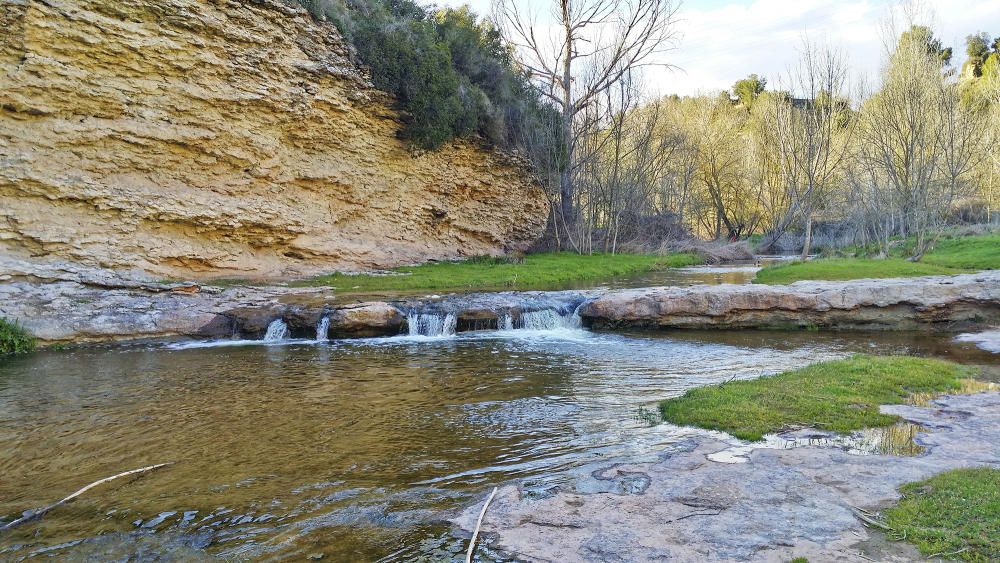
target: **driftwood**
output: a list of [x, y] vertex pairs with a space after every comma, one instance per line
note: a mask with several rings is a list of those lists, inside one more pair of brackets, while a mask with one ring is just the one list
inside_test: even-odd
[[50, 511], [57, 507], [73, 500], [87, 491], [95, 487], [119, 478], [131, 475], [143, 474], [172, 464], [174, 462], [168, 462], [145, 467], [120, 473], [91, 483], [53, 504], [37, 509], [28, 511], [21, 517], [1, 527], [0, 531], [5, 531], [26, 522], [40, 518]]
[[473, 554], [479, 531], [488, 507], [499, 489], [495, 486], [484, 504], [476, 524], [468, 549], [466, 559], [466, 563], [471, 563]]
[[861, 520], [864, 523], [877, 528], [887, 531], [893, 531], [893, 529], [885, 524], [875, 519], [871, 513], [860, 508], [851, 506], [852, 510], [857, 518]]

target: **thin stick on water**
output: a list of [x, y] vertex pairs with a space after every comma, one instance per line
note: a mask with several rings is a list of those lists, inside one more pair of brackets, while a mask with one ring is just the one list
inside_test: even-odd
[[97, 486], [122, 477], [149, 472], [172, 464], [174, 462], [168, 462], [145, 467], [120, 473], [91, 483], [55, 503], [42, 508], [29, 511], [22, 517], [0, 527], [0, 531], [5, 531], [23, 523], [40, 518], [50, 511], [59, 506], [73, 500], [87, 491]]
[[475, 527], [468, 549], [466, 559], [466, 563], [471, 563], [478, 534], [488, 507], [492, 501], [498, 490], [495, 486], [484, 504]]

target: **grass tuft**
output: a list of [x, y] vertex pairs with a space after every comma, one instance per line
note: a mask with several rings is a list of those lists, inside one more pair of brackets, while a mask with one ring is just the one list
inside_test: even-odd
[[901, 487], [902, 498], [898, 504], [885, 512], [887, 525], [892, 529], [891, 535], [894, 539], [907, 541], [916, 545], [925, 556], [979, 562], [1000, 561], [1000, 469], [981, 467], [954, 470], [942, 473], [924, 481], [908, 484]]
[[629, 254], [605, 254], [585, 255], [563, 252], [531, 254], [513, 259], [504, 257], [477, 257], [461, 262], [439, 262], [395, 269], [389, 275], [360, 274], [356, 275], [336, 273], [291, 283], [295, 286], [332, 286], [343, 292], [359, 292], [396, 290], [530, 289], [548, 289], [572, 282], [669, 269], [699, 264], [701, 260], [695, 254], [681, 253], [664, 256]]
[[31, 335], [17, 322], [0, 317], [0, 357], [29, 353], [35, 349], [35, 338]]
[[913, 394], [961, 391], [963, 379], [971, 375], [970, 369], [950, 362], [912, 357], [856, 356], [848, 359], [824, 362], [776, 375], [689, 390], [683, 396], [663, 401], [660, 406], [663, 419], [670, 423], [723, 431], [745, 440], [761, 440], [764, 435], [798, 427], [811, 427], [843, 433], [865, 428], [888, 426], [900, 421], [897, 416], [879, 413], [879, 405], [904, 403]]

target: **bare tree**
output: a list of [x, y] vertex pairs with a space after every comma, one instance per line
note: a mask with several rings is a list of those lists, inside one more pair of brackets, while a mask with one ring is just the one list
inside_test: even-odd
[[530, 73], [538, 90], [557, 107], [562, 117], [563, 153], [559, 190], [559, 212], [565, 225], [576, 219], [575, 175], [582, 160], [579, 154], [580, 125], [578, 118], [611, 88], [629, 74], [649, 65], [667, 66], [658, 56], [674, 46], [677, 6], [673, 0], [552, 0], [549, 13], [550, 21], [541, 23], [527, 0], [494, 0], [493, 11], [496, 25], [510, 43], [516, 46], [522, 63]]
[[842, 55], [828, 46], [820, 46], [805, 40], [798, 64], [789, 72], [786, 84], [793, 96], [798, 95], [800, 99], [785, 97], [773, 104], [770, 117], [778, 151], [778, 159], [789, 203], [783, 218], [772, 232], [768, 243], [772, 244], [783, 235], [794, 220], [801, 219], [805, 224], [805, 240], [802, 251], [803, 258], [810, 253], [813, 214], [833, 188], [839, 172], [848, 152], [849, 140], [853, 127], [849, 114], [850, 108], [845, 95], [848, 70]]
[[884, 73], [882, 87], [862, 107], [861, 141], [866, 149], [863, 154], [894, 196], [894, 210], [888, 211], [898, 215], [899, 234], [916, 236], [915, 259], [919, 259], [932, 242], [931, 231], [953, 203], [938, 176], [943, 153], [944, 133], [942, 128], [943, 86], [942, 64], [936, 53], [929, 50], [926, 41], [911, 34], [897, 41]]

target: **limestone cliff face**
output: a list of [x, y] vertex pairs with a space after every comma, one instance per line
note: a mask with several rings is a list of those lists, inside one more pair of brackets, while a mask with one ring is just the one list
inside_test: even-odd
[[519, 161], [462, 140], [436, 151], [415, 155], [396, 136], [400, 120], [386, 95], [374, 89], [350, 61], [335, 27], [314, 23], [305, 12], [273, 0], [1, 0], [0, 11], [0, 254], [69, 261], [105, 268], [142, 270], [162, 277], [287, 277], [331, 270], [385, 267], [428, 260], [523, 249], [541, 232], [547, 213], [547, 201]]

